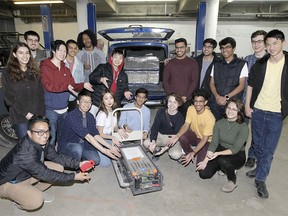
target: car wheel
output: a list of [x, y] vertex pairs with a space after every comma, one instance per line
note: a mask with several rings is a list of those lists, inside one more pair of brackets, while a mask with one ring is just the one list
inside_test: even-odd
[[14, 129], [13, 128], [11, 123], [10, 120], [9, 114], [4, 114], [0, 115], [0, 145], [4, 147], [12, 147], [17, 143], [18, 139]]

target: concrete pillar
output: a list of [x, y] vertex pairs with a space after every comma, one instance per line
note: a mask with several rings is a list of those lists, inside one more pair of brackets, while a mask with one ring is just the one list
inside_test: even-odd
[[87, 4], [91, 1], [87, 0], [77, 0], [76, 5], [77, 15], [78, 31], [81, 32], [87, 29], [88, 29], [87, 17]]
[[218, 20], [219, 4], [219, 0], [207, 0], [206, 16], [205, 33], [205, 37], [203, 38], [211, 38], [216, 39], [217, 27]]

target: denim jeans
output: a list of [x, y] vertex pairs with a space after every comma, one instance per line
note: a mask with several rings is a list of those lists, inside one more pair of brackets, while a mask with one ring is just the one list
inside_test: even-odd
[[94, 160], [96, 166], [97, 165], [100, 163], [100, 158], [98, 150], [93, 146], [91, 144], [83, 143], [67, 143], [65, 147], [61, 149], [60, 153], [74, 158], [78, 160]]
[[48, 117], [50, 124], [50, 144], [55, 145], [56, 143], [56, 142], [61, 135], [61, 126], [63, 121], [67, 114], [67, 112], [63, 113], [64, 114], [59, 114], [53, 110], [46, 110], [46, 116]]
[[[104, 167], [109, 167], [111, 165], [111, 161], [110, 158], [103, 154], [99, 151], [98, 151], [100, 159], [100, 161], [99, 166]], [[112, 140], [105, 139], [105, 140], [108, 144], [112, 145]]]
[[260, 110], [261, 109], [254, 108], [252, 115], [252, 126], [251, 124], [252, 132], [252, 137], [254, 144], [255, 155], [257, 160], [257, 165], [256, 180], [264, 182], [269, 174], [270, 169], [274, 153], [278, 143], [280, 136], [283, 124], [282, 117], [281, 113], [278, 113]]
[[28, 124], [26, 121], [25, 123], [15, 124], [14, 123], [13, 127], [18, 138], [18, 140], [21, 140], [27, 133], [28, 128]]

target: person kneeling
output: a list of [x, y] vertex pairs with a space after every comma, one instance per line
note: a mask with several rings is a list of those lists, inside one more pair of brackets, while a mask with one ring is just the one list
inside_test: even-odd
[[80, 181], [89, 180], [90, 178], [87, 173], [63, 173], [64, 169], [63, 166], [75, 169], [79, 169], [86, 161], [81, 162], [73, 158], [62, 155], [56, 152], [52, 146], [47, 143], [50, 135], [49, 126], [49, 121], [47, 117], [39, 116], [35, 115], [28, 122], [28, 128], [27, 135], [12, 148], [4, 158], [0, 161], [0, 197], [8, 199], [12, 201], [15, 214], [19, 213], [24, 214], [23, 210], [32, 211], [40, 208], [43, 204], [43, 202], [49, 202], [53, 201], [53, 197], [50, 196], [48, 201], [47, 193], [42, 192], [46, 190], [54, 183], [62, 183], [75, 180]]
[[107, 167], [111, 164], [109, 158], [117, 160], [117, 158], [121, 156], [118, 147], [112, 146], [105, 141], [99, 134], [98, 130], [96, 128], [96, 124], [94, 116], [89, 112], [92, 104], [92, 93], [84, 89], [78, 95], [77, 103], [78, 107], [73, 110], [74, 111], [69, 112], [64, 120], [63, 125], [61, 129], [61, 136], [59, 140], [59, 152], [66, 155], [71, 156], [79, 160], [81, 159], [86, 160], [94, 160], [95, 164], [103, 167]]
[[226, 104], [225, 118], [218, 121], [215, 125], [213, 131], [213, 135], [211, 144], [209, 145], [207, 153], [205, 159], [197, 164], [196, 170], [200, 172], [199, 173], [200, 178], [205, 179], [211, 178], [216, 172], [220, 170], [227, 175], [228, 183], [223, 186], [222, 189], [223, 192], [232, 192], [237, 186], [235, 170], [240, 169], [245, 163], [246, 158], [245, 153], [245, 144], [247, 140], [249, 132], [248, 126], [244, 121], [245, 114], [244, 113], [244, 104], [238, 99], [229, 99]]

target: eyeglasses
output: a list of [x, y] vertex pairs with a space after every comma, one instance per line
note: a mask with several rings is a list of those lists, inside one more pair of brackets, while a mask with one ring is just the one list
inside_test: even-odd
[[238, 112], [238, 109], [227, 107], [226, 110], [236, 112]]
[[220, 50], [232, 49], [232, 46], [230, 45], [228, 45], [224, 47], [220, 47]]
[[202, 100], [194, 100], [194, 104], [197, 103], [204, 103], [206, 101]]
[[259, 40], [255, 41], [251, 41], [252, 45], [261, 44], [265, 41], [263, 40]]
[[92, 101], [79, 100], [81, 101], [79, 102], [83, 104], [87, 104], [91, 105], [92, 103]]
[[40, 136], [43, 136], [45, 134], [49, 134], [50, 132], [49, 128], [48, 130], [44, 131], [42, 130], [38, 131], [32, 130], [30, 131], [36, 133]]
[[29, 38], [28, 40], [27, 38], [27, 41], [37, 43], [40, 41], [36, 39], [34, 40]]

